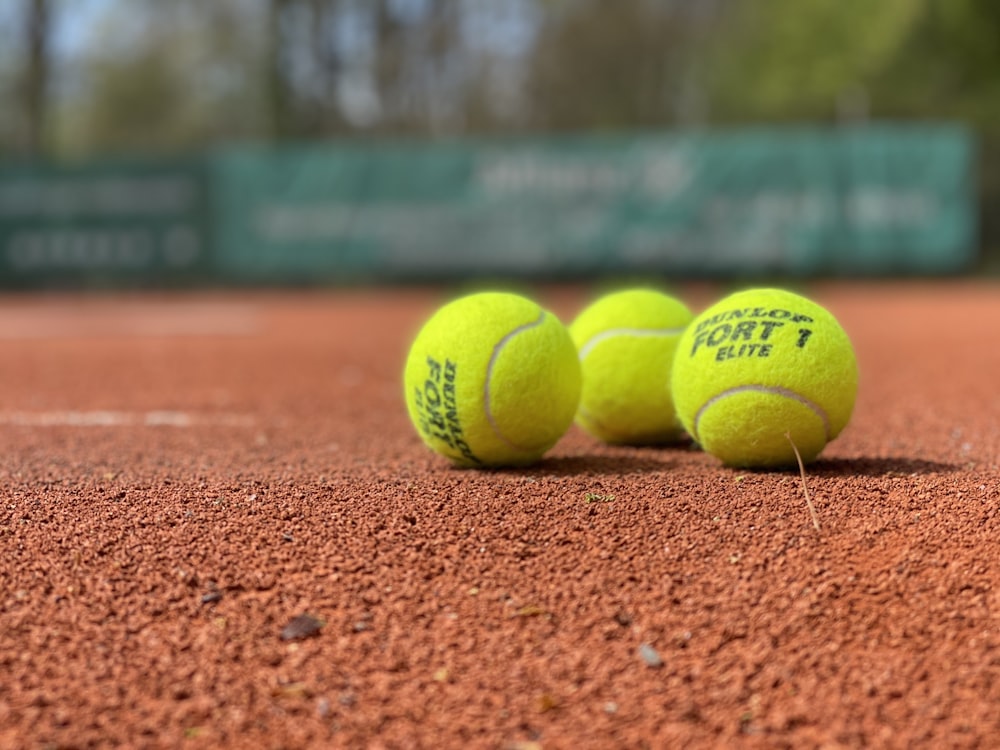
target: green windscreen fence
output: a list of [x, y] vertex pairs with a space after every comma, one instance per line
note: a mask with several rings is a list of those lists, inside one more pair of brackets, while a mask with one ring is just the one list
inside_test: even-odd
[[6, 167], [0, 162], [0, 282], [9, 287], [49, 285], [157, 285], [186, 282], [206, 277], [211, 263], [208, 230], [208, 186], [203, 162], [108, 161], [83, 164]]
[[258, 281], [369, 276], [404, 278], [502, 274], [580, 274], [646, 271], [681, 274], [865, 274], [954, 272], [968, 267], [975, 257], [976, 230], [971, 138], [959, 127], [911, 127], [769, 131], [450, 142], [342, 143], [290, 150], [235, 150], [217, 154], [211, 163], [216, 200], [215, 229], [217, 268], [226, 276]]
[[222, 149], [188, 161], [97, 162], [75, 166], [0, 167], [0, 284], [8, 287], [53, 284], [285, 283], [512, 275], [549, 277], [653, 272], [673, 275], [822, 274], [882, 275], [954, 273], [970, 268], [977, 254], [973, 139], [961, 127], [908, 125], [834, 129], [773, 129], [490, 140], [406, 141], [345, 140], [300, 147]]

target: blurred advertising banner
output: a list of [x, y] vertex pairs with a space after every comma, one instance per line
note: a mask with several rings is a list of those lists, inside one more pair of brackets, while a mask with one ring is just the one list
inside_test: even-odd
[[506, 274], [559, 276], [623, 272], [656, 272], [682, 275], [813, 274], [875, 275], [952, 273], [968, 269], [977, 255], [973, 138], [962, 128], [943, 126], [886, 126], [836, 129], [744, 130], [689, 133], [559, 137], [533, 139], [385, 142], [363, 140], [297, 148], [224, 151], [212, 158], [216, 268], [227, 278], [255, 282], [375, 277], [407, 279]]
[[162, 286], [205, 277], [209, 257], [207, 226], [208, 187], [202, 163], [131, 161], [104, 161], [77, 165], [0, 166], [0, 282], [5, 286]]
[[502, 275], [561, 277], [646, 273], [686, 276], [943, 274], [968, 270], [978, 257], [973, 139], [960, 127], [913, 125], [831, 129], [775, 129], [450, 141], [385, 141], [361, 139], [303, 146], [225, 149], [188, 161], [102, 161], [79, 165], [4, 166], [0, 161], [0, 286], [165, 286], [195, 282], [230, 284], [332, 283], [362, 280], [413, 280]]

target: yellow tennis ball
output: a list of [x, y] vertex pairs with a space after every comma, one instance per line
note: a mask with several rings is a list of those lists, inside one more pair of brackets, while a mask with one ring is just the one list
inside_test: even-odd
[[585, 308], [569, 326], [570, 333], [577, 347], [583, 375], [582, 393], [576, 416], [576, 423], [594, 437], [609, 443], [638, 445], [664, 443], [678, 440], [682, 432], [673, 403], [670, 387], [671, 364], [678, 340], [693, 316], [683, 303], [671, 296], [651, 289], [628, 289], [603, 296]]
[[672, 391], [678, 413], [686, 430], [701, 447], [732, 467], [779, 467], [796, 465], [793, 441], [805, 463], [816, 458], [828, 442], [836, 438], [849, 421], [855, 401], [858, 378], [856, 359], [849, 337], [832, 314], [818, 304], [792, 292], [776, 289], [753, 289], [729, 295], [697, 316], [680, 340], [672, 369]]
[[404, 371], [405, 396], [410, 418], [426, 444], [458, 466], [489, 467], [527, 465], [539, 459], [565, 433], [572, 421], [580, 395], [581, 375], [575, 347], [564, 325], [552, 314], [523, 296], [501, 292], [481, 292], [457, 299], [440, 308], [423, 326], [411, 347]]

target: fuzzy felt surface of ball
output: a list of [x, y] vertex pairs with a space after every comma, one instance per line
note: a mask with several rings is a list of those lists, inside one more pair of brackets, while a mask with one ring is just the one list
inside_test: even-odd
[[565, 326], [555, 315], [524, 296], [507, 292], [486, 291], [467, 295], [445, 304], [424, 324], [411, 346], [404, 369], [405, 400], [411, 420], [426, 445], [459, 466], [480, 468], [528, 465], [538, 460], [560, 439], [572, 422], [580, 396], [581, 376], [576, 350]]
[[671, 376], [673, 399], [686, 432], [706, 451], [733, 467], [790, 467], [797, 464], [796, 447], [805, 463], [814, 460], [829, 442], [836, 438], [849, 422], [855, 402], [858, 383], [857, 361], [850, 339], [835, 317], [818, 303], [785, 289], [748, 289], [730, 295], [712, 305], [695, 318], [679, 341]]
[[671, 295], [649, 288], [629, 288], [606, 294], [584, 308], [568, 327], [577, 347], [582, 369], [583, 385], [575, 422], [587, 433], [609, 444], [647, 445], [676, 442], [683, 432], [674, 407], [670, 386], [671, 364], [678, 341], [693, 316], [685, 304]]

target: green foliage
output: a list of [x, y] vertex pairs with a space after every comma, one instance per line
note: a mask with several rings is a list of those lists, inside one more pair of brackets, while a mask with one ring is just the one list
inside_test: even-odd
[[994, 94], [995, 81], [1000, 72], [1000, 14], [993, 3], [980, 0], [926, 0], [924, 13], [904, 46], [892, 62], [871, 85], [880, 101], [883, 117], [954, 119], [966, 121], [984, 136], [997, 135], [1000, 122], [1000, 102]]
[[838, 117], [852, 96], [860, 96], [864, 115], [874, 118], [962, 119], [982, 130], [992, 130], [1000, 119], [1000, 104], [991, 89], [1000, 71], [1000, 5], [991, 0], [884, 0], [874, 3], [863, 0], [749, 0], [735, 7], [709, 54], [712, 74], [708, 82], [716, 118], [725, 122], [823, 120]]
[[[544, 131], [621, 130], [770, 121], [828, 120], [843, 115], [854, 101], [855, 114], [899, 118], [961, 118], [988, 132], [1000, 124], [1000, 102], [991, 89], [1000, 71], [1000, 4], [992, 0], [643, 0], [498, 0], [490, 5], [444, 0], [409, 4], [386, 0], [173, 0], [109, 0], [89, 49], [53, 68], [54, 145], [56, 153], [192, 149], [224, 140], [313, 139], [348, 133], [456, 134], [517, 130]], [[8, 115], [0, 125], [0, 149], [22, 136], [23, 45], [0, 45], [0, 106]], [[516, 53], [507, 53], [486, 38], [507, 13], [521, 17]], [[51, 17], [67, 18], [74, 0], [53, 1]]]
[[267, 125], [263, 87], [256, 85], [266, 61], [266, 49], [259, 31], [259, 20], [238, 0], [220, 0], [206, 7], [194, 0], [176, 0], [168, 5], [150, 0], [129, 0], [129, 12], [123, 12], [120, 4], [112, 4], [97, 28], [96, 37], [101, 42], [88, 50], [79, 64], [77, 94], [60, 101], [56, 146], [59, 153], [73, 154], [121, 152], [173, 152], [196, 149], [221, 140], [264, 137]]
[[810, 0], [757, 0], [742, 4], [730, 20], [720, 43], [715, 48], [713, 91], [719, 113], [726, 119], [766, 119], [829, 118], [835, 114], [840, 97], [876, 78], [893, 61], [919, 21], [925, 0]]
[[682, 11], [677, 4], [644, 0], [618, 0], [613, 4], [588, 0], [564, 3], [551, 2], [537, 42], [531, 54], [528, 87], [531, 114], [538, 128], [546, 130], [606, 130], [662, 127], [699, 119], [702, 105], [693, 89], [704, 30], [701, 18]]
[[934, 6], [939, 17], [943, 40], [954, 53], [956, 63], [962, 70], [967, 80], [979, 83], [995, 82], [1000, 63], [1000, 5], [994, 0], [936, 0]]

